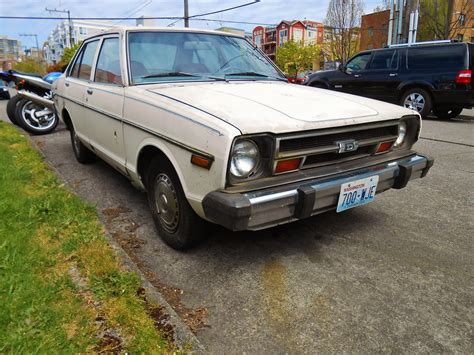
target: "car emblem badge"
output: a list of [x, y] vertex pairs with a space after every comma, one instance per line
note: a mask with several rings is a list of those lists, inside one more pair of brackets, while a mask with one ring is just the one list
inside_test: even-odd
[[354, 151], [358, 149], [359, 143], [355, 140], [351, 140], [339, 141], [335, 142], [336, 144], [339, 148], [338, 153], [343, 153], [350, 152]]

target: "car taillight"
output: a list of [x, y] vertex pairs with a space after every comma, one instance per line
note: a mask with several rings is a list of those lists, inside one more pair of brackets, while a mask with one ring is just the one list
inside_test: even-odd
[[461, 70], [458, 74], [456, 78], [456, 83], [459, 84], [470, 84], [472, 79], [472, 71], [470, 70]]

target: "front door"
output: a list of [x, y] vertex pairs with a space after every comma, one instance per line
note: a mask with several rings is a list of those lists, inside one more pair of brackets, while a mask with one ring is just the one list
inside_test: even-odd
[[361, 96], [366, 96], [365, 88], [366, 82], [365, 75], [366, 71], [366, 67], [369, 61], [371, 56], [371, 52], [364, 52], [352, 58], [344, 67], [341, 74], [337, 78], [332, 81], [332, 89], [343, 92]]
[[86, 90], [85, 99], [85, 108], [87, 111], [87, 119], [89, 131], [90, 142], [96, 153], [113, 166], [119, 170], [125, 172], [125, 158], [122, 122], [124, 95], [124, 89], [122, 79], [122, 68], [120, 60], [120, 42], [118, 36], [109, 36], [102, 39], [94, 75]]

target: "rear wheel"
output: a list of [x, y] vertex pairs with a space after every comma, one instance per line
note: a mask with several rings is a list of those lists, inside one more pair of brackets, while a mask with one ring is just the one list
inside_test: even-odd
[[422, 117], [426, 117], [431, 111], [432, 107], [432, 100], [430, 95], [425, 89], [419, 88], [414, 88], [405, 92], [402, 96], [401, 101], [401, 105], [407, 108], [412, 109], [418, 112]]
[[22, 99], [22, 96], [18, 95], [16, 95], [9, 99], [9, 100], [7, 104], [7, 115], [10, 120], [13, 124], [18, 125], [18, 123], [16, 115], [16, 108], [18, 104]]
[[433, 112], [438, 118], [443, 119], [452, 119], [457, 117], [461, 113], [463, 109], [461, 108], [435, 108], [437, 109], [433, 109]]
[[95, 160], [95, 156], [93, 152], [91, 151], [81, 142], [74, 129], [75, 128], [71, 126], [70, 131], [71, 142], [74, 154], [76, 158], [76, 160], [82, 164], [87, 164], [91, 163]]
[[23, 98], [16, 106], [16, 118], [19, 125], [28, 132], [37, 135], [50, 133], [55, 129], [58, 124], [59, 120], [54, 111], [43, 106], [38, 105], [32, 101]]
[[156, 227], [159, 235], [166, 244], [175, 249], [180, 250], [184, 250], [196, 245], [203, 239], [205, 231], [205, 223], [194, 211], [189, 204], [185, 196], [177, 174], [169, 161], [164, 158], [155, 157], [151, 162], [149, 167], [146, 181], [149, 204]]

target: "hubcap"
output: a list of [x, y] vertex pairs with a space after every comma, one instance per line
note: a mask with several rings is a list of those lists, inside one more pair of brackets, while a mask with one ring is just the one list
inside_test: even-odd
[[420, 112], [424, 109], [425, 105], [425, 100], [424, 96], [420, 94], [415, 92], [416, 93], [412, 93], [405, 98], [404, 105], [407, 109], [408, 108], [419, 111]]
[[179, 206], [176, 191], [171, 179], [165, 174], [161, 173], [157, 177], [154, 184], [154, 190], [157, 214], [164, 229], [171, 233], [175, 232], [179, 223]]
[[21, 114], [24, 122], [30, 127], [36, 130], [41, 130], [41, 131], [50, 129], [54, 125], [56, 118], [55, 113], [43, 107], [39, 106], [31, 101], [29, 101], [22, 107]]

